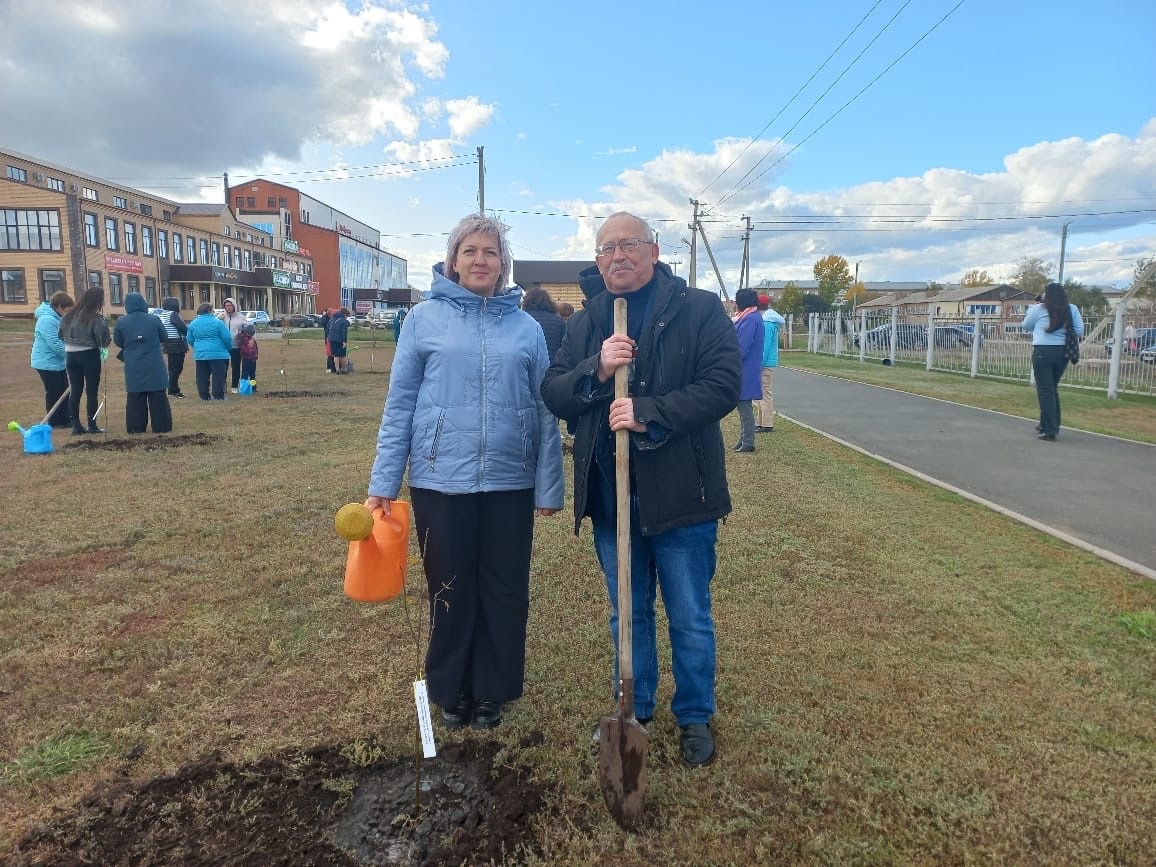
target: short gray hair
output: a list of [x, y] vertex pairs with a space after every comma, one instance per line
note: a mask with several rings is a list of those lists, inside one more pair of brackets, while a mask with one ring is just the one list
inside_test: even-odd
[[497, 240], [501, 264], [501, 272], [494, 290], [500, 290], [506, 286], [512, 270], [512, 261], [506, 234], [509, 228], [497, 219], [486, 217], [480, 214], [470, 214], [460, 220], [449, 234], [444, 269], [445, 275], [456, 282], [461, 278], [453, 268], [453, 263], [459, 248], [466, 237], [475, 233], [482, 233], [492, 236]]
[[[603, 227], [609, 220], [620, 217], [628, 217], [638, 222], [643, 228], [645, 235], [644, 240], [650, 243], [656, 243], [654, 232], [647, 220], [635, 214], [625, 211], [619, 211], [610, 215], [602, 222]], [[598, 231], [600, 232], [602, 227], [600, 226]]]

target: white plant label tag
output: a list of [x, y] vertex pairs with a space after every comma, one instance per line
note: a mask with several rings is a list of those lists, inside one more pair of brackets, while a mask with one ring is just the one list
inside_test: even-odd
[[419, 729], [423, 750], [423, 757], [432, 758], [436, 756], [436, 747], [434, 739], [430, 708], [425, 680], [414, 681], [414, 693]]

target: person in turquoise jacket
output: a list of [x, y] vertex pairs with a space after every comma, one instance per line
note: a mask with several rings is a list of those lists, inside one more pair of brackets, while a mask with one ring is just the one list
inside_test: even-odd
[[188, 326], [186, 339], [193, 353], [198, 393], [202, 400], [225, 400], [224, 384], [227, 367], [232, 356], [233, 344], [232, 334], [226, 324], [215, 317], [211, 303], [203, 303], [198, 308], [197, 315]]
[[52, 414], [47, 422], [53, 427], [69, 427], [71, 423], [67, 402], [61, 401], [58, 407], [58, 401], [68, 388], [67, 355], [64, 343], [59, 334], [60, 319], [64, 312], [75, 303], [67, 293], [58, 292], [38, 306], [34, 312], [36, 322], [31, 357], [31, 366], [40, 375], [45, 391], [45, 411]]
[[1035, 378], [1040, 415], [1036, 430], [1040, 440], [1055, 441], [1061, 424], [1061, 411], [1058, 385], [1068, 364], [1065, 352], [1066, 331], [1070, 327], [1077, 335], [1082, 336], [1084, 328], [1081, 315], [1077, 307], [1069, 302], [1064, 288], [1058, 283], [1049, 283], [1028, 311], [1021, 324], [1021, 330], [1032, 334], [1032, 367]]
[[784, 317], [772, 308], [768, 294], [759, 294], [758, 299], [758, 308], [764, 324], [764, 340], [762, 358], [762, 398], [756, 403], [757, 417], [756, 432], [772, 432], [774, 425], [773, 378], [773, 372], [779, 362], [779, 340], [780, 330], [785, 323]]
[[549, 363], [544, 336], [536, 321], [519, 307], [522, 291], [506, 285], [512, 263], [503, 223], [478, 215], [463, 218], [450, 234], [445, 262], [434, 266], [431, 298], [415, 306], [404, 321], [396, 350], [365, 507], [389, 511], [408, 468], [409, 493], [429, 592], [431, 627], [425, 665], [429, 698], [442, 709], [442, 722], [448, 727], [492, 728], [500, 723], [503, 704], [523, 695], [530, 561], [535, 516], [551, 516], [563, 507], [562, 449], [557, 420], [541, 400], [540, 387]]

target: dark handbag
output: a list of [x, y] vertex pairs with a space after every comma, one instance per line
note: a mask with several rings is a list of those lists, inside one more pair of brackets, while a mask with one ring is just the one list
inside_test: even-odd
[[178, 354], [186, 352], [188, 349], [187, 339], [183, 336], [179, 336], [175, 339], [169, 338], [164, 339], [162, 346], [164, 352], [170, 354]]
[[1080, 342], [1079, 337], [1073, 329], [1070, 320], [1066, 327], [1064, 350], [1064, 357], [1070, 364], [1075, 365], [1079, 363], [1080, 357]]

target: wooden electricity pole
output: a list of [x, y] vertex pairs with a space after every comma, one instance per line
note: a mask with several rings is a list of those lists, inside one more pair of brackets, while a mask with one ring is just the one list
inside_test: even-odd
[[485, 211], [484, 202], [484, 146], [477, 147], [478, 169], [478, 188], [479, 214], [484, 215]]

